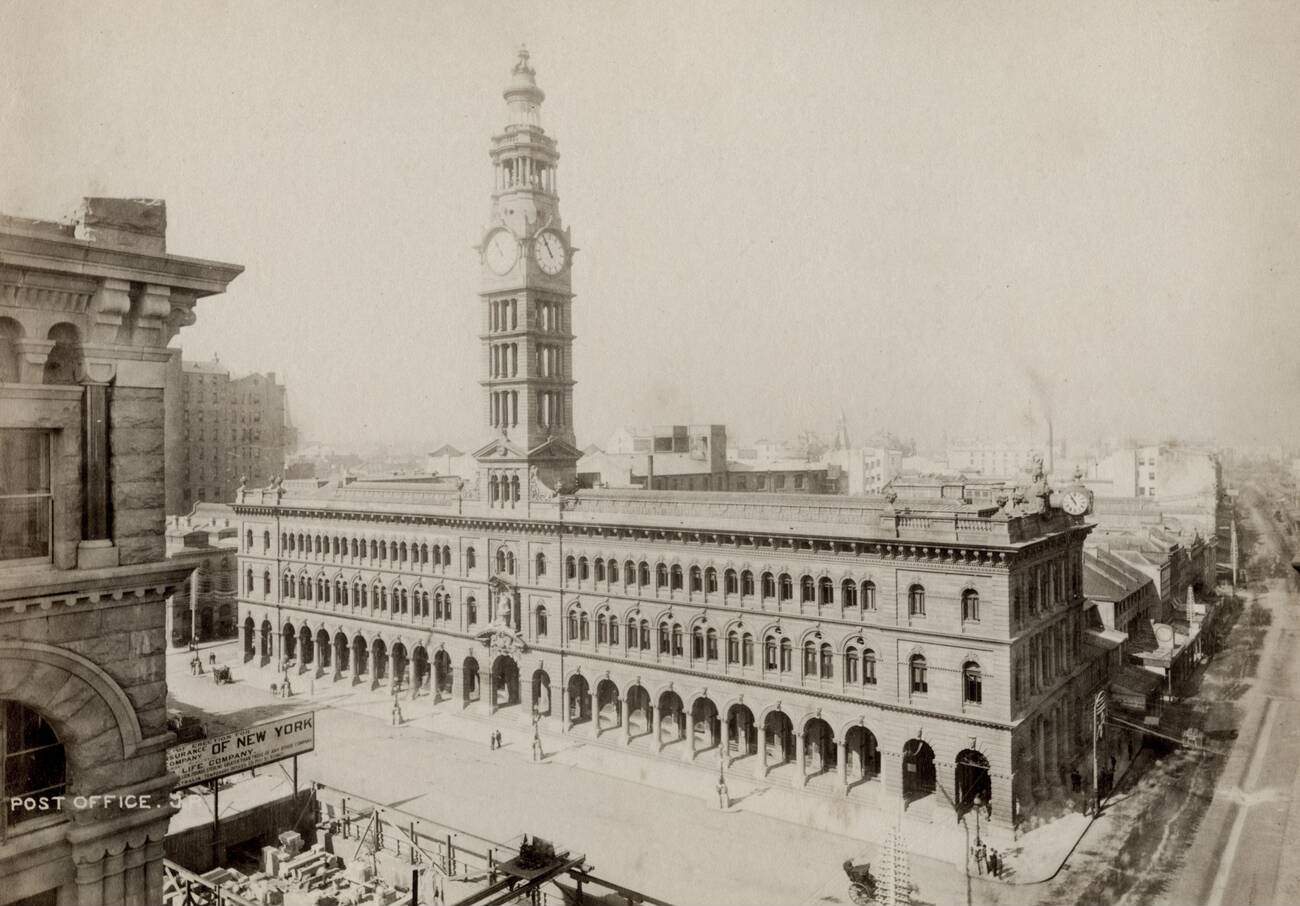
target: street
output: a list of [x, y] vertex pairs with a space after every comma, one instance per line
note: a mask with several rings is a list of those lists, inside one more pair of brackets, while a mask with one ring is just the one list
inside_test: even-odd
[[[1267, 565], [1273, 573], [1258, 601], [1272, 617], [1258, 665], [1257, 681], [1244, 698], [1246, 709], [1241, 731], [1211, 805], [1183, 861], [1183, 869], [1162, 902], [1170, 904], [1205, 903], [1209, 906], [1262, 906], [1274, 903], [1295, 903], [1300, 897], [1300, 825], [1294, 804], [1300, 788], [1300, 674], [1294, 656], [1300, 637], [1300, 595], [1290, 563], [1292, 555], [1288, 541], [1268, 514], [1273, 509], [1256, 490], [1249, 499], [1251, 521], [1265, 548], [1256, 555], [1257, 571]], [[1280, 571], [1272, 565], [1280, 559]]]

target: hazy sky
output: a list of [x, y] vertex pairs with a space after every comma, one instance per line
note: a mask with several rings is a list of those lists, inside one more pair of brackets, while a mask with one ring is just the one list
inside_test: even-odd
[[311, 438], [469, 444], [482, 439], [476, 244], [490, 207], [489, 137], [505, 123], [502, 95], [518, 43], [526, 41], [546, 95], [542, 124], [559, 141], [561, 209], [575, 241], [576, 410], [580, 442], [600, 441], [618, 424], [722, 421], [743, 437], [829, 428], [842, 407], [857, 435], [879, 427], [919, 438], [1041, 432], [1040, 385], [1053, 401], [1059, 435], [1183, 435], [1300, 441], [1300, 161], [1300, 5], [1292, 3], [700, 3], [17, 3], [0, 0], [0, 212], [50, 218], [68, 215], [86, 193], [166, 198], [169, 251], [246, 265], [228, 294], [204, 302], [179, 341], [189, 358], [219, 356], [235, 370], [275, 370], [287, 379], [294, 418]]

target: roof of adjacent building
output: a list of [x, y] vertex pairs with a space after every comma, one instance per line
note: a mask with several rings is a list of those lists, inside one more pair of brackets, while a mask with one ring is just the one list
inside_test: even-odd
[[1104, 549], [1085, 550], [1083, 560], [1083, 589], [1085, 598], [1116, 602], [1124, 600], [1141, 591], [1143, 587], [1151, 583], [1151, 579], [1120, 557]]

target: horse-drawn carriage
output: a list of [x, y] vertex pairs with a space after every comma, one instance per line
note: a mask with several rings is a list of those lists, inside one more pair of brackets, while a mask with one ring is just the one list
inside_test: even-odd
[[864, 906], [876, 900], [876, 880], [871, 872], [869, 863], [859, 866], [855, 866], [850, 858], [842, 864], [850, 883], [849, 894], [851, 901], [858, 906]]

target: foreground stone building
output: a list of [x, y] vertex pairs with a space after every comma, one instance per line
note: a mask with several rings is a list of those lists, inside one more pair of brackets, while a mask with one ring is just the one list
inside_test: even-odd
[[0, 217], [0, 709], [0, 756], [4, 761], [0, 805], [0, 902], [28, 906], [122, 906], [161, 902], [163, 844], [173, 779], [165, 769], [165, 749], [172, 739], [166, 725], [164, 600], [183, 582], [190, 567], [166, 560], [164, 548], [164, 371], [171, 352], [164, 347], [182, 326], [193, 322], [197, 299], [222, 292], [240, 267], [172, 255], [165, 250], [165, 209], [162, 202], [89, 198], [75, 225]]
[[1084, 735], [1082, 549], [1089, 526], [1052, 506], [1042, 476], [1013, 499], [981, 505], [952, 500], [629, 490], [576, 490], [577, 451], [572, 435], [572, 242], [558, 215], [555, 142], [539, 125], [542, 94], [522, 53], [505, 94], [511, 118], [490, 149], [496, 175], [490, 217], [480, 250], [485, 440], [476, 479], [302, 481], [240, 490], [240, 623], [247, 662], [345, 683], [383, 685], [400, 676], [403, 686], [504, 720], [537, 718], [553, 729], [660, 758], [676, 758], [819, 794], [935, 813], [988, 798], [994, 822], [1009, 826], [1017, 808], [1051, 792]]

